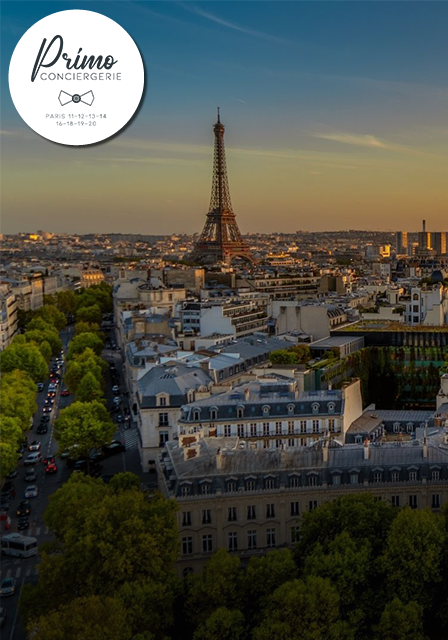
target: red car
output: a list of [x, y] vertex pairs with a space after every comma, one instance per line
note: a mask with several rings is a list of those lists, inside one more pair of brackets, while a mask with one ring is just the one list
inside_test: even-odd
[[68, 389], [64, 389], [61, 393], [61, 396], [66, 397], [70, 395], [70, 391]]
[[57, 472], [57, 468], [56, 464], [52, 463], [50, 463], [45, 466], [45, 473], [52, 474]]
[[43, 462], [44, 466], [46, 466], [50, 464], [55, 464], [55, 458], [54, 456], [50, 456], [45, 458], [44, 457]]

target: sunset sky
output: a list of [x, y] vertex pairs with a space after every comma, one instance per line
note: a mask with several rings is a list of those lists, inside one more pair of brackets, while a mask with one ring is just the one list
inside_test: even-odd
[[[424, 217], [430, 230], [448, 230], [448, 3], [444, 2], [62, 2], [2, 2], [2, 138], [2, 233], [43, 229], [56, 232], [113, 232], [157, 234], [201, 231], [209, 205], [216, 106], [221, 106], [221, 120], [226, 126], [227, 163], [232, 201], [241, 232], [259, 232], [338, 229], [418, 229]], [[45, 15], [68, 9], [87, 9], [107, 15], [128, 30], [141, 51], [146, 71], [146, 92], [139, 114], [121, 134], [98, 145], [77, 148], [55, 144], [34, 133], [17, 114], [8, 89], [8, 66], [15, 45], [26, 30]]]

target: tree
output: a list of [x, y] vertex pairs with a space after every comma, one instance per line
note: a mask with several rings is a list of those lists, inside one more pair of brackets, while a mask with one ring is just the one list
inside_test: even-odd
[[42, 341], [38, 346], [40, 352], [44, 358], [47, 364], [50, 362], [52, 354], [52, 350], [50, 344], [46, 341]]
[[37, 388], [35, 384], [25, 372], [19, 370], [15, 370], [11, 372], [3, 375], [0, 388], [0, 415], [10, 417], [18, 420], [22, 430], [26, 432], [29, 428], [31, 419], [38, 407], [36, 402]]
[[0, 438], [1, 476], [6, 476], [17, 467], [18, 455], [17, 450], [23, 439], [23, 433], [18, 419], [9, 416], [1, 415], [0, 418]]
[[197, 624], [204, 624], [215, 610], [221, 606], [230, 609], [237, 609], [240, 599], [241, 571], [239, 558], [232, 556], [224, 549], [219, 549], [206, 564], [201, 574], [192, 576], [187, 602], [187, 610], [190, 618]]
[[86, 403], [93, 400], [96, 400], [100, 402], [104, 402], [104, 396], [101, 384], [92, 372], [87, 372], [83, 377], [77, 387], [76, 398], [78, 401]]
[[295, 354], [291, 351], [284, 349], [282, 350], [272, 351], [269, 355], [269, 359], [272, 364], [297, 364], [297, 358]]
[[311, 354], [309, 346], [305, 344], [301, 344], [291, 347], [289, 351], [296, 355], [297, 361], [299, 363], [307, 363], [311, 358]]
[[43, 380], [48, 374], [48, 366], [44, 358], [35, 344], [31, 343], [26, 344], [14, 342], [0, 353], [0, 372], [5, 373], [18, 369], [28, 373], [31, 378], [36, 382]]
[[413, 600], [424, 605], [429, 606], [437, 586], [442, 580], [441, 569], [441, 561], [442, 557], [440, 551], [447, 543], [447, 535], [443, 528], [443, 524], [439, 516], [428, 509], [416, 511], [406, 506], [397, 516], [391, 527], [387, 540], [387, 544], [383, 557], [383, 564], [391, 591], [405, 604]]
[[129, 472], [124, 472], [115, 475], [111, 479], [109, 483], [109, 488], [117, 493], [123, 491], [127, 491], [131, 489], [139, 489], [141, 485], [140, 478], [134, 474]]
[[53, 305], [44, 305], [36, 311], [36, 316], [42, 319], [49, 324], [54, 326], [60, 332], [66, 325], [66, 318], [62, 312]]
[[34, 640], [59, 640], [63, 639], [80, 640], [87, 638], [91, 640], [132, 640], [131, 631], [127, 623], [125, 608], [122, 601], [116, 597], [103, 597], [99, 595], [75, 598], [70, 604], [64, 605], [58, 610], [54, 610], [29, 623], [28, 631]]
[[25, 338], [27, 342], [34, 342], [38, 345], [44, 341], [48, 343], [51, 348], [51, 356], [57, 356], [62, 348], [62, 342], [56, 330], [56, 333], [50, 326], [49, 329], [42, 330], [37, 328], [35, 329], [27, 330], [24, 334]]
[[423, 609], [417, 602], [411, 601], [406, 605], [401, 602], [396, 596], [391, 602], [387, 603], [381, 617], [380, 622], [376, 628], [374, 636], [375, 640], [425, 640], [425, 635], [423, 629]]
[[275, 591], [268, 606], [263, 612], [263, 619], [261, 625], [256, 628], [253, 635], [254, 640], [318, 640], [341, 640], [351, 638], [347, 625], [339, 620], [339, 596], [337, 591], [331, 584], [329, 580], [313, 576], [309, 576], [305, 581], [297, 580], [286, 582]]
[[103, 377], [104, 373], [107, 368], [107, 363], [94, 353], [92, 349], [87, 348], [82, 353], [75, 355], [73, 359], [67, 362], [65, 381], [70, 391], [75, 393], [80, 382], [87, 373], [92, 373], [98, 382], [103, 383]]
[[56, 305], [59, 310], [66, 316], [70, 315], [75, 313], [76, 305], [76, 297], [74, 291], [61, 291], [56, 294]]
[[90, 322], [80, 321], [76, 323], [75, 330], [75, 336], [84, 333], [99, 333], [99, 324], [94, 323]]
[[70, 346], [67, 355], [67, 360], [73, 359], [76, 355], [80, 354], [89, 348], [93, 350], [96, 355], [100, 355], [103, 349], [103, 342], [100, 337], [95, 334], [89, 333], [83, 333], [79, 335], [74, 337], [70, 343]]
[[244, 615], [238, 610], [230, 610], [225, 607], [218, 607], [203, 624], [198, 627], [193, 636], [193, 640], [242, 640], [245, 636], [245, 624]]
[[60, 450], [71, 449], [71, 458], [87, 458], [93, 449], [100, 448], [111, 440], [115, 431], [115, 426], [111, 419], [107, 410], [103, 404], [97, 401], [83, 402], [77, 401], [61, 411], [55, 423], [54, 431]]
[[97, 304], [89, 306], [83, 306], [79, 308], [76, 312], [76, 320], [79, 322], [84, 322], [100, 324], [102, 319], [102, 314], [100, 306]]

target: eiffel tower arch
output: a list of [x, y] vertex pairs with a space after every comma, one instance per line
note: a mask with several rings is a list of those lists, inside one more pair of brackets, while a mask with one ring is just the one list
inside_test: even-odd
[[212, 187], [210, 204], [204, 228], [191, 256], [193, 260], [202, 263], [210, 263], [223, 262], [229, 265], [234, 258], [241, 258], [251, 262], [256, 262], [247, 244], [243, 239], [238, 227], [235, 214], [232, 208], [226, 166], [224, 139], [225, 126], [220, 122], [220, 116], [218, 107], [218, 117], [213, 129], [215, 137], [214, 148], [214, 157]]

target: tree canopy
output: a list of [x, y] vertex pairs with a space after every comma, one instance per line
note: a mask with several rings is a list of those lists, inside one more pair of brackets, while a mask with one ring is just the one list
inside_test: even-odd
[[106, 408], [102, 403], [97, 401], [85, 402], [76, 401], [61, 411], [54, 425], [54, 432], [61, 451], [70, 449], [72, 458], [88, 457], [92, 450], [101, 447], [111, 441], [116, 428]]
[[4, 351], [0, 352], [0, 371], [3, 373], [11, 372], [17, 369], [25, 372], [36, 382], [43, 380], [48, 374], [48, 365], [36, 344], [32, 343], [25, 343], [14, 340]]
[[83, 333], [76, 336], [71, 340], [67, 356], [68, 361], [73, 359], [77, 355], [82, 353], [87, 349], [92, 349], [96, 355], [100, 355], [103, 349], [103, 341], [98, 335], [91, 333]]

